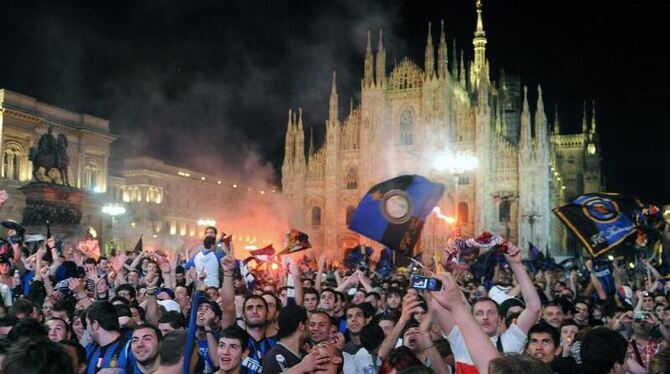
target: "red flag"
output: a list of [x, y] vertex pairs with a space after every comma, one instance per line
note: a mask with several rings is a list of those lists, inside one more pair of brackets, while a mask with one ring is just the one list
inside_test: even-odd
[[272, 245], [269, 245], [265, 247], [257, 250], [254, 250], [250, 251], [251, 256], [257, 261], [262, 262], [268, 262], [275, 254], [275, 250]]

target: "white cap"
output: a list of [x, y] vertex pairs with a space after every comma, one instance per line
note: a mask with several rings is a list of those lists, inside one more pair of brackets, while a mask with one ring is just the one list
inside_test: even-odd
[[158, 304], [164, 307], [167, 312], [172, 311], [176, 311], [181, 313], [181, 309], [179, 304], [176, 301], [169, 299], [165, 300], [158, 300]]

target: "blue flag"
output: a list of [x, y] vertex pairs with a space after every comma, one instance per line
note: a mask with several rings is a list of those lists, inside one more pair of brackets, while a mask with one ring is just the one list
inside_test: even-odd
[[579, 239], [593, 257], [603, 254], [620, 244], [637, 231], [636, 217], [644, 206], [637, 198], [616, 194], [594, 193], [580, 196], [569, 204], [552, 210], [557, 216]]
[[200, 293], [197, 289], [192, 297], [192, 303], [190, 313], [188, 328], [187, 340], [186, 340], [184, 357], [182, 373], [189, 373], [190, 369], [192, 352], [195, 342], [197, 327], [196, 323], [197, 317], [197, 311], [199, 303]]
[[383, 182], [372, 187], [360, 202], [352, 217], [349, 229], [381, 243], [406, 255], [411, 255], [414, 247], [420, 236], [426, 217], [438, 203], [445, 189], [444, 185], [432, 182], [425, 178], [417, 175], [404, 175]]

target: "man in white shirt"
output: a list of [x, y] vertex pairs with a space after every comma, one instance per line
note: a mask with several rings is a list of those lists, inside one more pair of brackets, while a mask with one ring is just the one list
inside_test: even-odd
[[[538, 320], [541, 308], [541, 303], [536, 290], [522, 263], [520, 249], [508, 242], [508, 252], [505, 257], [509, 265], [519, 282], [526, 306], [517, 319], [505, 332], [499, 334], [499, 328], [502, 318], [499, 313], [499, 306], [494, 300], [487, 298], [478, 299], [472, 306], [472, 314], [498, 351], [506, 353], [523, 353], [528, 331]], [[443, 318], [439, 318], [452, 349], [456, 363], [457, 373], [475, 373], [476, 371], [460, 330], [455, 324], [449, 313], [445, 311]]]
[[219, 274], [220, 260], [225, 256], [224, 252], [216, 249], [216, 238], [208, 235], [203, 241], [203, 247], [199, 248], [199, 251], [184, 265], [185, 271], [195, 266], [198, 276], [205, 272], [206, 276], [204, 283], [206, 287], [214, 287], [218, 288], [220, 286], [219, 279]]

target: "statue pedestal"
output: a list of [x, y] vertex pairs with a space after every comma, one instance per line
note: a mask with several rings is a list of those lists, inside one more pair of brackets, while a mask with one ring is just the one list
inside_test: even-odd
[[26, 205], [24, 209], [22, 223], [29, 232], [40, 232], [45, 230], [46, 222], [49, 221], [53, 233], [57, 233], [60, 235], [76, 235], [80, 230], [80, 223], [82, 215], [81, 206], [81, 201], [85, 194], [84, 192], [77, 188], [40, 182], [31, 182], [19, 188], [24, 194], [26, 198]]

